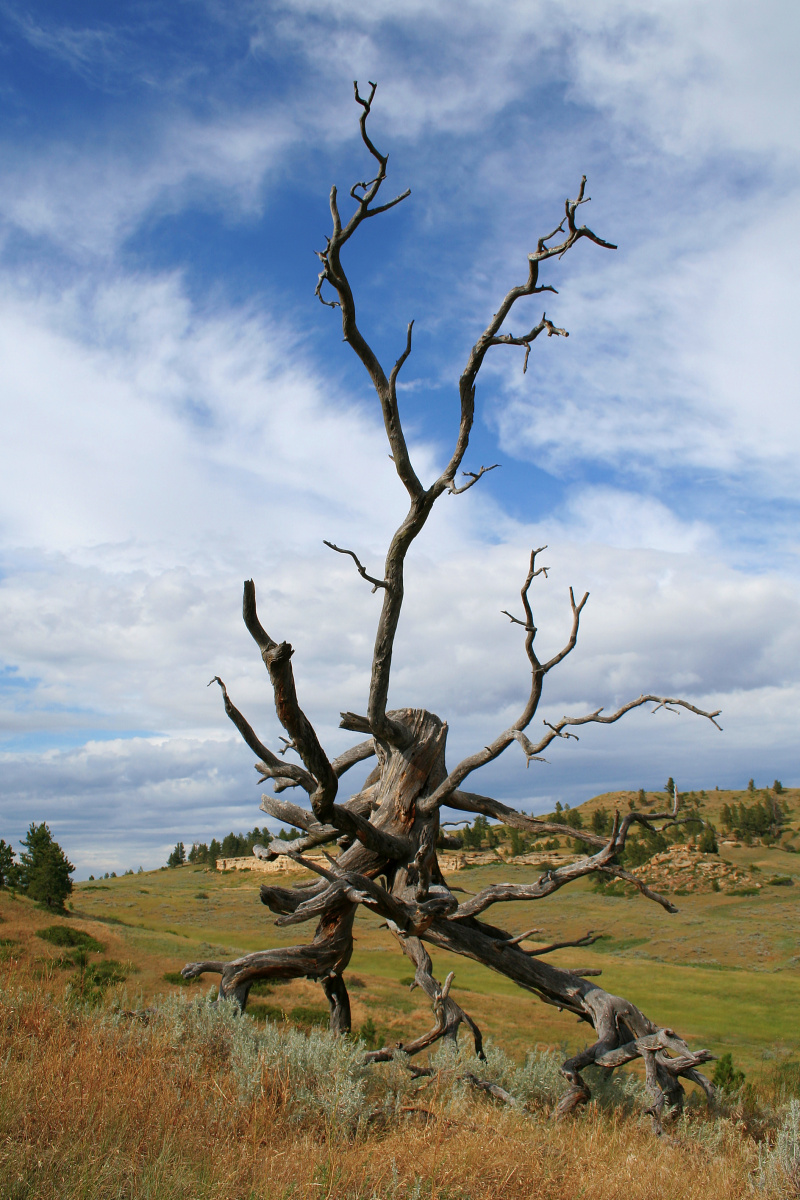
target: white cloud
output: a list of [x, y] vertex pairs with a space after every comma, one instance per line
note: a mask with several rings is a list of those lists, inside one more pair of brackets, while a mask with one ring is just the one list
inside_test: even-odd
[[[278, 736], [266, 676], [237, 612], [242, 578], [256, 577], [264, 623], [293, 644], [300, 697], [333, 753], [352, 739], [335, 729], [339, 708], [363, 708], [378, 604], [347, 562], [320, 547], [323, 536], [352, 547], [375, 569], [404, 506], [372, 400], [350, 395], [269, 291], [252, 304], [192, 303], [180, 274], [130, 273], [121, 266], [125, 241], [147, 220], [200, 207], [233, 219], [254, 218], [302, 139], [320, 152], [354, 137], [349, 77], [380, 77], [375, 123], [422, 172], [419, 230], [431, 241], [473, 228], [469, 272], [446, 294], [432, 264], [404, 248], [405, 269], [430, 283], [431, 309], [446, 333], [488, 310], [518, 269], [533, 197], [555, 194], [585, 157], [598, 168], [600, 233], [622, 234], [620, 255], [566, 259], [564, 292], [549, 309], [573, 333], [569, 343], [547, 344], [522, 382], [517, 359], [498, 360], [482, 385], [507, 453], [534, 460], [573, 482], [544, 527], [519, 525], [480, 486], [458, 501], [446, 496], [409, 562], [406, 610], [397, 646], [392, 703], [426, 704], [451, 721], [450, 760], [484, 742], [521, 708], [528, 685], [519, 632], [499, 612], [514, 605], [531, 546], [549, 542], [554, 575], [535, 595], [541, 643], [553, 650], [568, 634], [567, 585], [592, 592], [577, 653], [552, 680], [544, 715], [623, 702], [643, 689], [680, 694], [724, 711], [725, 735], [686, 717], [640, 715], [551, 752], [552, 765], [527, 772], [514, 750], [474, 785], [545, 808], [618, 783], [659, 785], [669, 773], [695, 787], [791, 773], [796, 729], [798, 600], [787, 570], [748, 574], [725, 563], [732, 527], [674, 492], [693, 471], [719, 489], [719, 510], [733, 507], [730, 477], [759, 497], [797, 497], [797, 309], [795, 76], [791, 51], [795, 17], [778, 4], [758, 16], [742, 5], [605, 4], [353, 3], [313, 0], [267, 10], [249, 52], [297, 55], [302, 93], [214, 97], [202, 118], [176, 93], [109, 144], [9, 145], [0, 198], [8, 247], [21, 232], [32, 241], [26, 268], [8, 266], [0, 282], [0, 388], [2, 392], [2, 643], [10, 667], [2, 729], [18, 748], [4, 755], [4, 820], [15, 837], [30, 819], [47, 819], [85, 870], [153, 863], [168, 845], [259, 822], [250, 751], [231, 738], [211, 676], [218, 672], [265, 738]], [[54, 46], [80, 67], [98, 46], [76, 32]], [[440, 453], [421, 439], [413, 451], [426, 478]], [[576, 463], [603, 466], [603, 483], [576, 483]]]

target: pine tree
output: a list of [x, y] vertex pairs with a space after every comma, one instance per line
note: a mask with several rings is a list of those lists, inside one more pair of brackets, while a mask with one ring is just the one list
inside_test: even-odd
[[18, 881], [18, 873], [19, 869], [14, 860], [14, 851], [12, 846], [6, 843], [4, 839], [0, 838], [0, 888], [9, 887], [14, 887]]
[[169, 856], [167, 863], [168, 867], [176, 867], [182, 865], [186, 862], [186, 856], [184, 844], [179, 841]]
[[22, 887], [31, 898], [55, 908], [63, 909], [66, 898], [72, 891], [72, 881], [70, 877], [75, 868], [68, 860], [60, 846], [53, 840], [51, 832], [45, 822], [38, 825], [31, 823], [26, 836], [20, 844], [26, 849], [20, 856], [20, 871]]

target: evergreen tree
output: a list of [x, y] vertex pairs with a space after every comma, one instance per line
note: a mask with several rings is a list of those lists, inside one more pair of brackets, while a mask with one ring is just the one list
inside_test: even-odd
[[712, 825], [708, 825], [701, 834], [698, 840], [698, 848], [701, 853], [710, 854], [718, 854], [718, 845], [716, 837], [716, 831]]
[[511, 855], [514, 857], [523, 853], [527, 850], [526, 840], [521, 836], [518, 829], [512, 827], [510, 830], [510, 835]]
[[55, 908], [63, 909], [66, 898], [72, 891], [72, 881], [70, 877], [75, 868], [68, 860], [60, 846], [54, 841], [46, 822], [39, 825], [31, 823], [26, 836], [20, 844], [26, 848], [20, 856], [20, 871], [22, 887], [31, 898]]
[[739, 1089], [745, 1082], [745, 1073], [736, 1067], [733, 1061], [731, 1052], [724, 1052], [717, 1061], [713, 1077], [714, 1086], [728, 1092], [733, 1092]]
[[19, 869], [14, 860], [14, 851], [12, 846], [6, 843], [4, 839], [0, 838], [0, 888], [17, 886], [18, 878], [18, 873]]
[[664, 789], [667, 794], [669, 798], [673, 798], [675, 791], [675, 784], [673, 778], [670, 776]]
[[245, 852], [245, 841], [244, 836], [231, 832], [222, 839], [221, 853], [223, 857], [228, 858], [242, 857]]
[[184, 864], [186, 860], [185, 846], [182, 842], [178, 842], [168, 858], [167, 867], [176, 867]]
[[601, 806], [596, 809], [592, 815], [592, 828], [593, 832], [599, 835], [605, 835], [611, 832], [613, 822], [608, 810]]

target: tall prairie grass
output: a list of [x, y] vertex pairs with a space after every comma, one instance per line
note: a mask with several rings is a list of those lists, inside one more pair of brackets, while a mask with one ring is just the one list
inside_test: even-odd
[[[752, 1196], [754, 1187], [788, 1197], [786, 1171], [764, 1139], [759, 1146], [737, 1114], [712, 1117], [693, 1107], [668, 1139], [655, 1139], [642, 1112], [638, 1083], [632, 1078], [598, 1090], [599, 1099], [574, 1119], [556, 1124], [550, 1116], [560, 1085], [554, 1056], [533, 1054], [523, 1066], [492, 1050], [487, 1064], [455, 1060], [444, 1050], [434, 1059], [437, 1075], [415, 1082], [401, 1062], [363, 1069], [359, 1043], [238, 1017], [230, 1006], [212, 1007], [207, 999], [170, 995], [143, 1016], [128, 1014], [124, 998], [89, 1007], [56, 971], [40, 979], [16, 970], [0, 978], [0, 1195], [3, 1200], [179, 1200], [306, 1200], [521, 1200], [590, 1197], [594, 1200], [703, 1200]], [[469, 1089], [460, 1077], [467, 1067], [503, 1083], [522, 1103], [511, 1109]], [[783, 1129], [783, 1155], [791, 1157], [791, 1133]]]

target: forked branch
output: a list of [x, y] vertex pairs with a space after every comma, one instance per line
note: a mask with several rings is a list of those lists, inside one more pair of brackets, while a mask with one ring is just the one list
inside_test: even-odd
[[541, 754], [556, 738], [580, 740], [570, 729], [587, 724], [613, 724], [629, 712], [648, 703], [654, 703], [654, 713], [662, 708], [674, 713], [684, 709], [709, 720], [718, 729], [722, 729], [716, 719], [721, 710], [707, 712], [681, 699], [644, 694], [622, 706], [611, 714], [604, 715], [603, 707], [579, 717], [563, 717], [557, 722], [542, 721], [547, 731], [536, 743], [524, 733], [539, 705], [545, 676], [568, 656], [576, 646], [580, 627], [580, 618], [589, 596], [587, 591], [577, 603], [571, 586], [568, 593], [572, 618], [570, 634], [563, 648], [545, 662], [540, 662], [533, 647], [537, 631], [529, 598], [529, 589], [534, 578], [541, 574], [547, 577], [548, 567], [536, 567], [536, 557], [547, 547], [541, 547], [531, 552], [528, 574], [521, 590], [524, 620], [515, 617], [506, 610], [502, 611], [512, 622], [525, 630], [525, 651], [531, 667], [531, 688], [526, 705], [517, 721], [491, 742], [461, 761], [432, 794], [423, 801], [423, 812], [448, 803], [448, 796], [453, 794], [471, 773], [497, 758], [515, 741], [522, 747], [527, 762], [542, 761]]
[[[461, 416], [455, 446], [445, 469], [429, 488], [425, 489], [412, 466], [400, 416], [397, 395], [397, 376], [411, 352], [413, 321], [407, 327], [406, 346], [388, 375], [357, 324], [354, 297], [341, 260], [341, 251], [363, 221], [397, 205], [410, 194], [407, 189], [385, 204], [376, 203], [387, 172], [388, 156], [379, 152], [366, 127], [377, 87], [371, 82], [369, 93], [364, 97], [354, 83], [354, 97], [361, 110], [359, 121], [362, 141], [377, 166], [375, 177], [352, 184], [350, 196], [357, 206], [347, 222], [343, 224], [335, 186], [330, 195], [332, 230], [324, 250], [318, 253], [322, 265], [316, 291], [322, 302], [341, 309], [344, 340], [352, 347], [367, 371], [378, 396], [394, 467], [412, 502], [407, 517], [394, 536], [387, 555], [383, 580], [368, 575], [353, 552], [349, 551], [363, 577], [385, 593], [375, 644], [368, 708], [370, 731], [392, 745], [402, 745], [406, 733], [386, 718], [393, 646], [403, 600], [403, 567], [408, 548], [421, 531], [437, 498], [446, 491], [460, 495], [497, 464], [475, 472], [464, 472], [468, 482], [459, 487], [455, 481], [467, 449], [474, 416], [476, 379], [488, 350], [495, 345], [516, 345], [525, 347], [525, 370], [532, 343], [541, 334], [566, 336], [566, 331], [555, 326], [545, 315], [526, 335], [502, 333], [502, 325], [518, 300], [543, 291], [555, 292], [555, 287], [538, 282], [540, 262], [564, 254], [582, 237], [608, 248], [615, 248], [586, 227], [575, 224], [576, 209], [586, 201], [584, 176], [576, 199], [565, 201], [565, 216], [555, 230], [538, 240], [537, 249], [528, 256], [528, 280], [509, 291], [488, 326], [473, 347], [459, 384]], [[327, 300], [323, 292], [324, 284], [334, 289], [336, 300]], [[553, 242], [559, 233], [565, 235], [558, 243]]]

